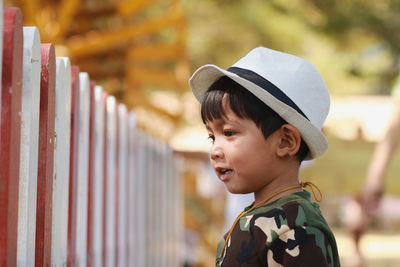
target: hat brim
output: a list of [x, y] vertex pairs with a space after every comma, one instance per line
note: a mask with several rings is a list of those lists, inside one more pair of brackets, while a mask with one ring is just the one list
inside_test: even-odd
[[308, 160], [315, 158], [325, 153], [328, 148], [328, 142], [321, 130], [317, 128], [307, 119], [296, 111], [296, 110], [282, 102], [273, 96], [267, 91], [252, 82], [241, 77], [236, 74], [218, 67], [219, 66], [209, 64], [201, 67], [195, 71], [189, 80], [189, 84], [197, 100], [201, 103], [205, 93], [214, 82], [223, 76], [227, 76], [248, 90], [262, 101], [284, 119], [284, 120], [298, 129], [303, 139], [308, 146], [310, 151], [305, 159]]

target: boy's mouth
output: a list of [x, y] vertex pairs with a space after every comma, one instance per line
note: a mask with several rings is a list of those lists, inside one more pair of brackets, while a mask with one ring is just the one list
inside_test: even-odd
[[222, 181], [226, 180], [228, 177], [233, 171], [232, 169], [224, 168], [216, 168], [217, 173], [219, 177]]

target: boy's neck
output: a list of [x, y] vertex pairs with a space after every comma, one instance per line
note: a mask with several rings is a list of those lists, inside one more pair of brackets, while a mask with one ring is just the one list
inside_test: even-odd
[[[302, 191], [302, 189], [299, 185], [299, 187], [293, 188], [292, 187], [296, 186], [298, 184], [294, 184], [294, 185], [284, 188], [281, 189], [264, 198], [257, 198], [255, 192], [255, 201], [254, 205], [257, 205], [263, 202], [264, 202], [263, 204], [267, 204], [272, 202], [282, 197], [293, 193], [300, 192]], [[281, 192], [270, 198], [268, 198], [272, 195], [279, 192]], [[288, 190], [285, 190], [289, 188], [291, 188], [292, 189]], [[267, 198], [268, 200], [269, 201], [265, 201]]]
[[[269, 200], [264, 204], [270, 203], [286, 195], [302, 191], [302, 187], [296, 187], [291, 189], [289, 188], [300, 184], [299, 175], [299, 168], [293, 165], [292, 168], [285, 168], [283, 172], [278, 174], [274, 179], [267, 184], [260, 190], [258, 192], [254, 192], [255, 205], [264, 201], [267, 199]], [[272, 195], [276, 194], [275, 196]], [[269, 197], [273, 196], [272, 198]]]

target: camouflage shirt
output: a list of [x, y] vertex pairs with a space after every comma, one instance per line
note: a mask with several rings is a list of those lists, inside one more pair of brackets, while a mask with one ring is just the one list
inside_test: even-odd
[[[288, 267], [292, 266], [339, 267], [340, 265], [336, 242], [334, 237], [327, 223], [321, 213], [318, 204], [311, 202], [310, 192], [303, 191], [287, 195], [271, 203], [259, 207], [250, 212], [242, 217], [235, 227], [227, 244], [223, 259], [219, 266], [227, 266], [231, 267], [240, 266], [267, 266], [272, 267], [283, 266]], [[218, 243], [217, 254], [217, 258], [220, 254], [227, 235]], [[253, 206], [248, 206], [246, 210], [250, 209]]]

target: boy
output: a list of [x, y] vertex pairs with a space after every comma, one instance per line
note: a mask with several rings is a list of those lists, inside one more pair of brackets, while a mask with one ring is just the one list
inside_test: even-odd
[[214, 65], [206, 65], [199, 68], [190, 79], [189, 83], [195, 96], [201, 103], [201, 115], [212, 142], [210, 161], [217, 175], [231, 193], [242, 194], [253, 192], [255, 201], [240, 214], [230, 230], [218, 244], [216, 266], [340, 266], [335, 238], [320, 212], [318, 204], [311, 202], [310, 194], [302, 189], [307, 183], [299, 183], [299, 168], [301, 161], [318, 157], [327, 150], [328, 143], [320, 129], [329, 111], [330, 97], [324, 81], [313, 65], [301, 58], [262, 47], [254, 49], [226, 71]]

